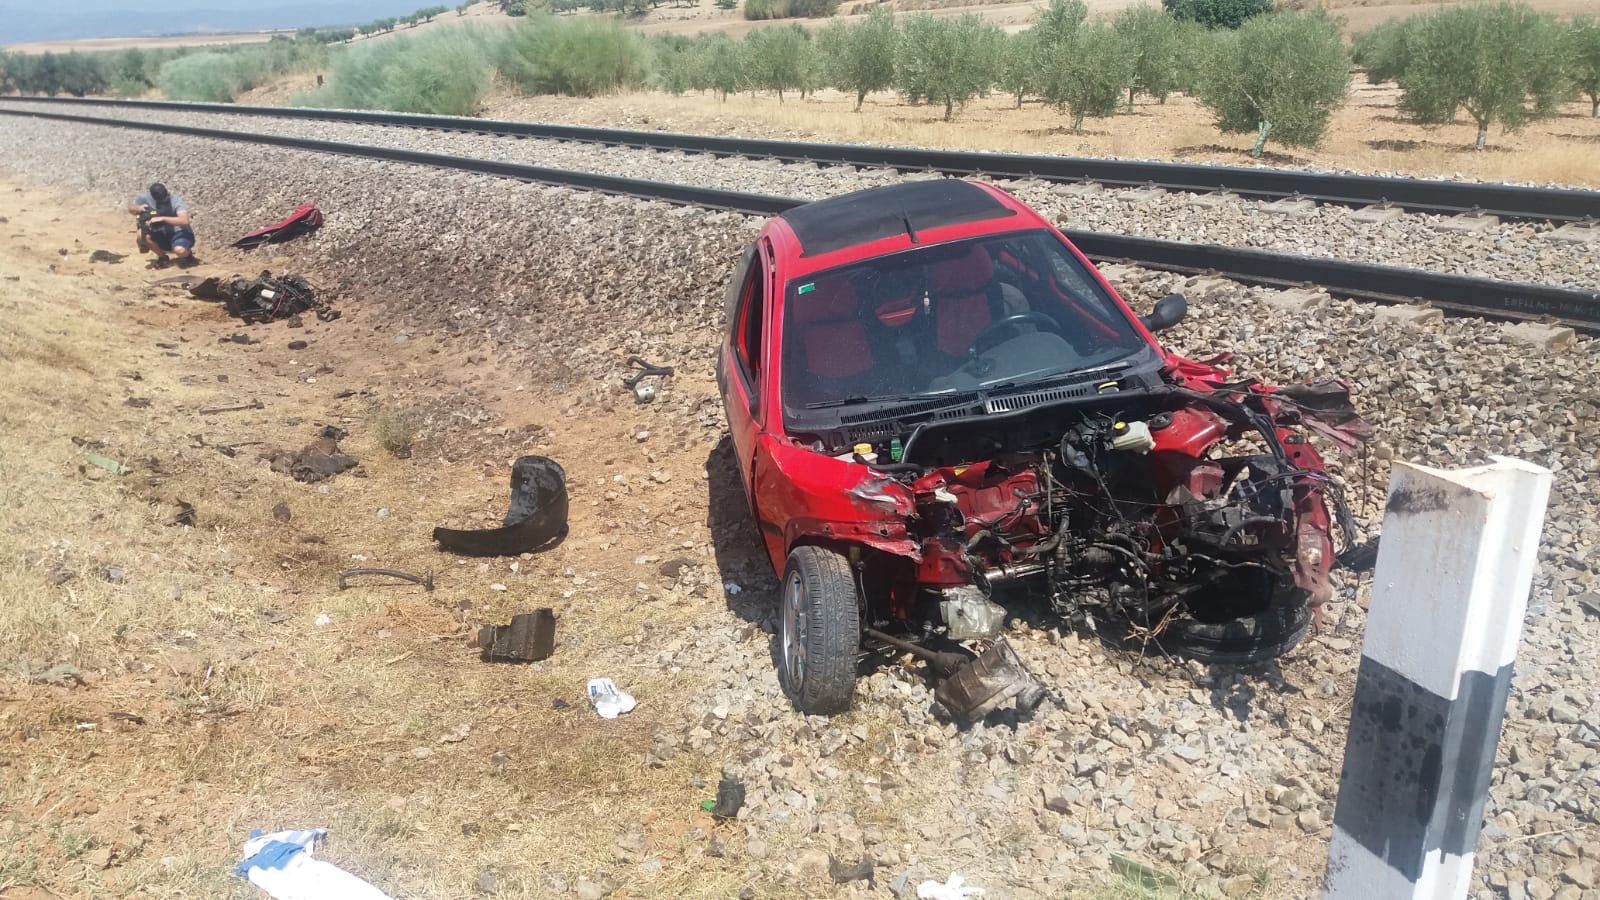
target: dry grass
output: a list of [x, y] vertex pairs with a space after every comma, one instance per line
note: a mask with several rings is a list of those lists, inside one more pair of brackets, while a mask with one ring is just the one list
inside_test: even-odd
[[[717, 759], [684, 753], [655, 768], [642, 765], [658, 730], [677, 725], [687, 699], [704, 689], [691, 669], [672, 675], [625, 661], [652, 627], [676, 631], [718, 614], [720, 605], [640, 605], [627, 572], [572, 590], [561, 569], [610, 571], [688, 525], [616, 534], [578, 493], [571, 539], [548, 554], [512, 563], [454, 559], [432, 548], [431, 525], [504, 512], [509, 434], [545, 441], [529, 424], [560, 419], [563, 410], [509, 392], [488, 419], [428, 433], [428, 459], [393, 459], [359, 399], [334, 400], [338, 387], [359, 387], [388, 409], [418, 409], [429, 392], [459, 396], [453, 372], [505, 386], [519, 376], [464, 364], [465, 348], [423, 340], [374, 350], [358, 307], [336, 323], [307, 322], [308, 351], [285, 352], [283, 330], [264, 330], [259, 346], [217, 343], [236, 329], [214, 306], [147, 289], [136, 256], [117, 266], [89, 265], [88, 251], [125, 242], [127, 222], [104, 204], [6, 187], [11, 214], [0, 263], [0, 289], [0, 657], [0, 889], [33, 884], [61, 896], [251, 897], [230, 869], [250, 828], [329, 826], [333, 837], [325, 856], [403, 896], [470, 897], [481, 872], [494, 870], [502, 897], [548, 897], [580, 877], [611, 873], [627, 896], [732, 897], [750, 877], [743, 861], [712, 860], [684, 831], [718, 828], [698, 807], [716, 786]], [[530, 667], [483, 665], [464, 642], [470, 626], [544, 604], [560, 616], [557, 656]], [[342, 448], [363, 460], [363, 478], [349, 472], [322, 486], [297, 484], [269, 471], [258, 450], [303, 445], [323, 422], [351, 430]], [[565, 461], [576, 485], [603, 480], [633, 421], [568, 422], [539, 449]], [[359, 563], [438, 571], [438, 591], [371, 585], [336, 591], [333, 573]], [[615, 723], [597, 719], [582, 698], [585, 678], [609, 673], [640, 699], [640, 709]], [[687, 453], [652, 501], [693, 510], [704, 454]], [[617, 835], [640, 828], [661, 870], [642, 872], [614, 846]], [[120, 479], [86, 463], [75, 436], [131, 467]], [[196, 506], [197, 526], [166, 525], [180, 497]], [[200, 408], [262, 398], [266, 408], [205, 415]], [[49, 685], [34, 677], [64, 663], [83, 678]], [[252, 263], [212, 251], [211, 265], [248, 271]], [[463, 742], [440, 742], [463, 724], [473, 728]], [[280, 499], [293, 511], [287, 523], [270, 514]], [[759, 896], [790, 894], [769, 880]]]
[[[1142, 97], [1132, 113], [1087, 122], [1082, 135], [1071, 134], [1066, 117], [1041, 103], [1027, 102], [1020, 110], [1008, 94], [973, 101], [950, 122], [941, 122], [942, 108], [910, 105], [889, 93], [871, 95], [861, 113], [853, 112], [854, 97], [824, 90], [811, 98], [735, 95], [724, 103], [711, 96], [640, 93], [598, 98], [523, 97], [504, 92], [490, 99], [487, 116], [776, 138], [807, 139], [1000, 151], [1164, 159], [1253, 165], [1246, 152], [1255, 135], [1223, 135], [1213, 127], [1211, 113], [1190, 98], [1175, 95], [1164, 105]], [[1396, 111], [1397, 91], [1390, 85], [1372, 86], [1356, 79], [1349, 103], [1337, 113], [1323, 144], [1310, 150], [1269, 145], [1273, 161], [1359, 171], [1600, 185], [1600, 168], [1594, 164], [1600, 121], [1589, 116], [1587, 104], [1569, 104], [1561, 116], [1533, 124], [1513, 134], [1491, 131], [1489, 151], [1473, 152], [1474, 127], [1466, 123], [1426, 128], [1400, 120]]]

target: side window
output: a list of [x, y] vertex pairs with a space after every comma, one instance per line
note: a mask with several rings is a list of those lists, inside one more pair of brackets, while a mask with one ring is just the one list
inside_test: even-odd
[[753, 263], [749, 268], [741, 288], [740, 303], [735, 345], [737, 359], [753, 395], [758, 388], [760, 375], [762, 338], [764, 333], [764, 309], [766, 273], [763, 256], [756, 255]]

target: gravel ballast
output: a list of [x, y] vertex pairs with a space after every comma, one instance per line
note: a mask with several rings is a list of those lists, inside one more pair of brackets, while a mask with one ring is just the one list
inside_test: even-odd
[[[1051, 182], [999, 180], [1000, 184], [1049, 216], [1062, 227], [1369, 262], [1496, 279], [1591, 289], [1600, 287], [1600, 242], [1572, 243], [1549, 239], [1550, 225], [1503, 223], [1468, 232], [1440, 230], [1441, 216], [1418, 214], [1380, 223], [1362, 223], [1351, 217], [1355, 210], [1327, 205], [1293, 215], [1270, 212], [1266, 203], [1231, 198], [1209, 207], [1191, 206], [1192, 195], [1156, 191], [1149, 199], [1125, 200], [1114, 190], [1086, 194]], [[862, 188], [929, 176], [876, 169], [787, 163], [530, 139], [518, 139], [393, 127], [219, 114], [92, 107], [73, 111], [87, 115], [401, 148], [753, 193], [813, 199]]]
[[[1258, 896], [1256, 874], [1266, 873], [1266, 896], [1311, 897], [1320, 881], [1370, 586], [1345, 576], [1322, 631], [1273, 665], [1246, 671], [1106, 651], [1088, 636], [1017, 624], [1013, 644], [1061, 699], [1023, 720], [1004, 716], [963, 729], [938, 718], [918, 666], [885, 665], [859, 683], [855, 711], [832, 720], [799, 716], [782, 696], [771, 666], [775, 582], [746, 523], [719, 523], [711, 506], [716, 558], [654, 590], [704, 608], [698, 626], [617, 647], [629, 663], [700, 679], [696, 701], [639, 756], [641, 766], [678, 754], [703, 754], [746, 783], [748, 802], [729, 833], [685, 838], [717, 843], [718, 864], [747, 869], [752, 883], [791, 885], [872, 856], [877, 877], [824, 889], [838, 896], [914, 896], [917, 880], [958, 872], [996, 898], [1060, 897], [1103, 875], [1118, 854], [1149, 861], [1219, 895]], [[647, 410], [656, 433], [698, 431], [714, 442], [719, 405], [709, 386], [727, 276], [757, 220], [482, 177], [270, 148], [10, 118], [0, 133], [0, 173], [73, 190], [128, 195], [160, 177], [194, 206], [203, 250], [315, 198], [329, 220], [318, 235], [277, 249], [264, 264], [302, 268], [338, 285], [364, 326], [385, 315], [375, 341], [431, 330], [525, 361], [539, 390], [570, 392], [577, 414], [596, 415], [633, 400], [614, 381], [629, 352], [678, 366], [682, 379]], [[1600, 345], [1585, 337], [1556, 352], [1520, 347], [1496, 324], [1457, 318], [1412, 329], [1377, 327], [1371, 307], [1335, 301], [1303, 314], [1279, 310], [1240, 286], [1117, 267], [1109, 274], [1140, 311], [1170, 289], [1189, 290], [1191, 318], [1162, 337], [1174, 351], [1197, 358], [1232, 349], [1236, 371], [1279, 383], [1341, 375], [1380, 434], [1368, 465], [1329, 453], [1336, 472], [1347, 481], [1362, 531], [1376, 532], [1392, 459], [1456, 468], [1508, 453], [1553, 468], [1556, 477], [1474, 880], [1474, 897], [1598, 898], [1600, 757], [1600, 540], [1600, 459], [1593, 451], [1600, 420]], [[622, 886], [642, 876], [632, 825], [596, 822], [615, 829], [619, 858], [605, 878]], [[1061, 224], [1090, 228], [1030, 192], [1023, 193]], [[711, 484], [725, 483], [732, 461], [722, 454]], [[748, 163], [771, 173], [807, 168]], [[592, 873], [552, 872], [570, 884]]]

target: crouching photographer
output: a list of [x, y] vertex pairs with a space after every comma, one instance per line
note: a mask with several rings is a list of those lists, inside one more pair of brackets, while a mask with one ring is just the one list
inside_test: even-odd
[[129, 212], [138, 218], [138, 248], [141, 253], [156, 253], [156, 259], [149, 264], [151, 268], [164, 268], [173, 263], [170, 257], [175, 257], [178, 265], [185, 268], [199, 263], [193, 253], [195, 238], [189, 209], [181, 197], [173, 194], [161, 183], [150, 184], [146, 193], [137, 197], [128, 207]]

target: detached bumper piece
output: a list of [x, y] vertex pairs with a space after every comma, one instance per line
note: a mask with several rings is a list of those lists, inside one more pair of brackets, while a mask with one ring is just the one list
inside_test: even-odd
[[512, 468], [510, 506], [502, 527], [482, 530], [461, 530], [438, 527], [433, 530], [433, 539], [448, 551], [470, 556], [507, 556], [552, 547], [566, 534], [568, 523], [568, 498], [564, 469], [553, 460], [540, 456], [524, 456], [515, 461]]

